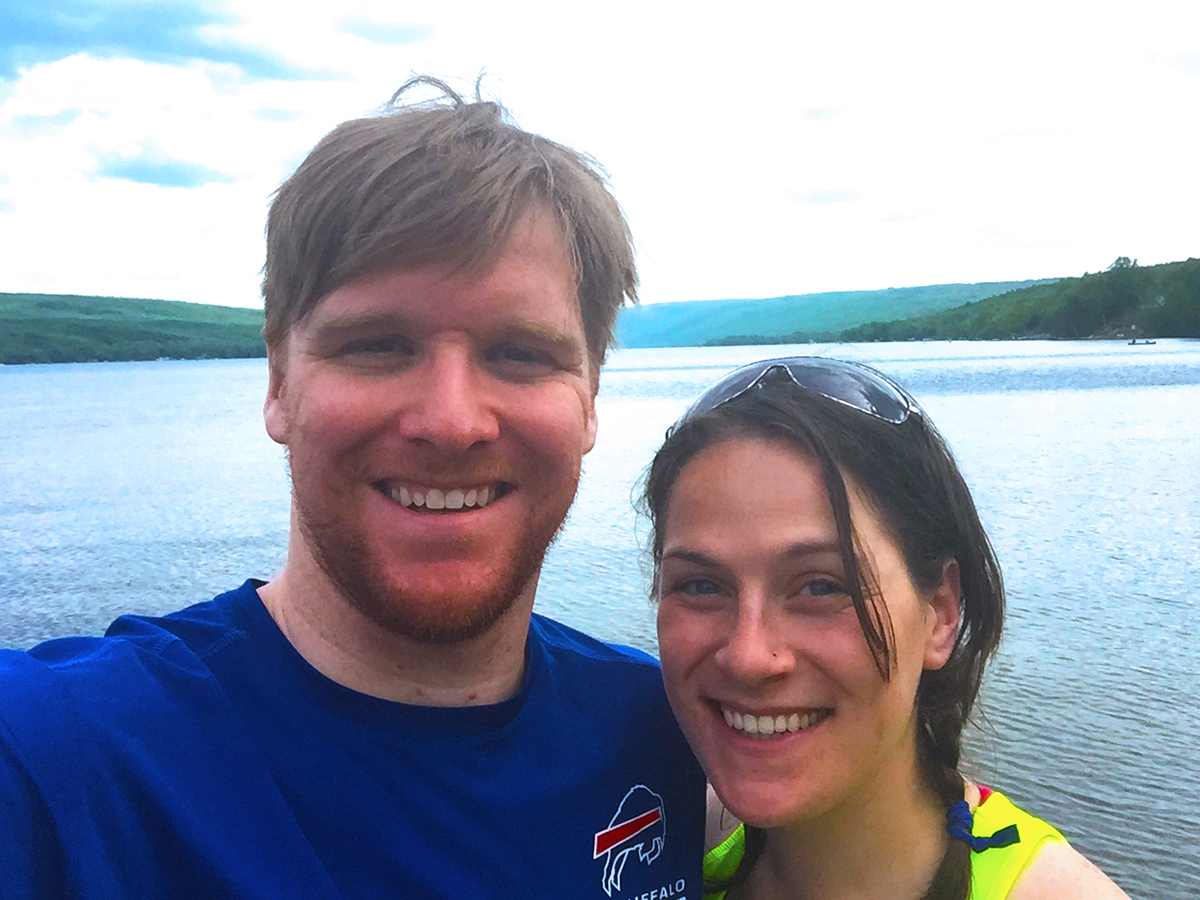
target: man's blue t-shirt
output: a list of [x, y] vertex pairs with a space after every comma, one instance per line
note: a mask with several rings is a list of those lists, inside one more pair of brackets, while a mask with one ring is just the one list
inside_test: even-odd
[[373, 698], [338, 685], [310, 667], [281, 634], [249, 581], [236, 590], [162, 619], [122, 617], [101, 637], [51, 641], [26, 652], [0, 651], [0, 897], [102, 897], [307, 898], [544, 897], [619, 900], [699, 900], [703, 831], [704, 778], [669, 712], [656, 662], [638, 651], [603, 644], [544, 617], [534, 616], [529, 633], [525, 679], [517, 695], [496, 705], [461, 708], [416, 707]]

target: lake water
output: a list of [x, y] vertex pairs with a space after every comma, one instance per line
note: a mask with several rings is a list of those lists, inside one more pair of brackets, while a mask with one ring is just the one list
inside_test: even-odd
[[[735, 365], [765, 356], [812, 352], [875, 364], [910, 388], [955, 448], [1004, 566], [1011, 604], [1006, 637], [985, 685], [983, 728], [970, 736], [969, 754], [975, 772], [1060, 828], [1137, 899], [1200, 897], [1200, 766], [1200, 342], [1161, 340], [1151, 347], [1102, 342], [970, 342], [620, 351], [609, 359], [599, 400], [600, 440], [588, 458], [577, 504], [543, 574], [538, 609], [601, 636], [655, 650], [654, 631], [640, 549], [647, 529], [630, 511], [635, 482], [668, 426], [702, 387]], [[288, 485], [282, 452], [263, 433], [260, 412], [265, 382], [264, 360], [0, 367], [0, 645], [24, 646], [53, 635], [97, 632], [121, 612], [163, 613], [236, 585], [248, 576], [269, 577], [283, 559], [288, 517]]]

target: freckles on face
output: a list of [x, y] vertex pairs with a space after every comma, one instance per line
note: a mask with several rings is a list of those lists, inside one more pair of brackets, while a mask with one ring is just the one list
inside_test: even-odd
[[910, 777], [915, 768], [915, 695], [927, 629], [923, 603], [908, 577], [900, 551], [850, 482], [851, 517], [882, 591], [896, 642], [897, 669], [889, 680], [882, 679], [860, 628], [846, 583], [837, 530], [819, 464], [789, 445], [771, 440], [738, 437], [698, 452], [679, 474], [661, 520], [663, 549], [659, 594], [658, 633], [664, 680], [673, 710], [723, 802], [743, 820], [766, 827], [819, 816], [879, 786], [880, 777]]

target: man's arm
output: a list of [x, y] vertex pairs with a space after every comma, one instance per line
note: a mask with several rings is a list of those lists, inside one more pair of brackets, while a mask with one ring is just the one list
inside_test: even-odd
[[12, 735], [0, 719], [0, 874], [0, 894], [7, 900], [31, 900], [35, 898], [66, 897], [66, 891], [61, 879], [59, 852], [51, 820], [42, 797], [12, 741]]

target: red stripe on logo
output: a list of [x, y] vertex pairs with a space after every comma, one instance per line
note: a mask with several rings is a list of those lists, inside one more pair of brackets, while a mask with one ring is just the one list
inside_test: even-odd
[[624, 842], [660, 820], [662, 816], [662, 809], [656, 808], [634, 818], [611, 826], [605, 830], [595, 834], [594, 858], [599, 857], [614, 847]]

